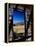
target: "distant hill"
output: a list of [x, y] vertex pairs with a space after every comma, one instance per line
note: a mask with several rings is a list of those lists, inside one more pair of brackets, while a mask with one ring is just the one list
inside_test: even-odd
[[20, 23], [13, 24], [13, 26], [19, 25], [23, 25], [26, 24], [22, 22]]

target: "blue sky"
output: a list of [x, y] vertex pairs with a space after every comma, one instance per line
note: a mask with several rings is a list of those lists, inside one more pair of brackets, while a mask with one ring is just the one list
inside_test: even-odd
[[23, 22], [24, 24], [24, 14], [19, 11], [15, 11], [13, 14], [13, 24], [15, 24]]

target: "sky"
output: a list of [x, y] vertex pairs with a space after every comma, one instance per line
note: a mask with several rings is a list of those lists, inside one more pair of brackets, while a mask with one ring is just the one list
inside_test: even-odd
[[23, 13], [20, 11], [17, 10], [13, 12], [13, 24], [22, 23], [23, 22], [24, 24], [24, 13]]

